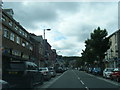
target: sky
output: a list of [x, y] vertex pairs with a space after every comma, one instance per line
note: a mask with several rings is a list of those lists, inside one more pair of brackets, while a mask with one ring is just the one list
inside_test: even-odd
[[56, 49], [56, 50], [59, 55], [68, 56], [81, 56], [82, 50], [86, 49], [85, 48], [85, 43], [84, 43], [89, 37], [90, 39], [90, 33], [92, 33], [97, 27], [101, 27], [101, 29], [106, 29], [108, 32], [108, 36], [118, 30], [118, 2], [35, 2], [24, 1], [20, 2], [3, 2], [3, 8], [12, 8], [14, 12], [14, 19], [18, 21], [28, 32], [33, 33], [37, 35], [43, 35], [43, 30], [50, 28], [52, 30], [48, 31], [46, 30], [45, 33], [45, 37], [49, 43], [52, 47], [52, 49]]

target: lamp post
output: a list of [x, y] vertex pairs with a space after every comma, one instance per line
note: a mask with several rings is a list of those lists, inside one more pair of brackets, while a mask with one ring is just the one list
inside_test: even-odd
[[46, 30], [49, 31], [52, 29], [44, 29], [44, 33], [43, 31], [44, 37], [43, 35], [44, 41], [44, 61], [45, 61], [46, 49], [46, 48], [45, 45], [46, 47], [45, 42], [45, 32]]
[[45, 38], [45, 30], [50, 31], [52, 29], [44, 29], [44, 40]]

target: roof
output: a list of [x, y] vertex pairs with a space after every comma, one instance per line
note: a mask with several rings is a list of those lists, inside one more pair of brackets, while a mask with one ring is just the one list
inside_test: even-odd
[[[9, 15], [13, 14], [12, 15], [14, 14], [13, 9], [2, 9], [9, 14]], [[8, 12], [9, 12], [10, 13], [8, 13]]]
[[117, 33], [120, 32], [120, 29], [116, 31], [109, 36], [110, 37], [111, 37]]
[[37, 41], [39, 42], [43, 41], [42, 35], [40, 35], [38, 36], [33, 33], [30, 33], [31, 37]]

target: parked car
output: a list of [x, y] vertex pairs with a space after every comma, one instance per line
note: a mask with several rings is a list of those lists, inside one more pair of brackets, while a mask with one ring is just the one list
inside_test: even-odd
[[54, 67], [50, 67], [48, 68], [50, 72], [52, 77], [55, 77], [56, 75], [56, 70], [55, 72]]
[[110, 79], [112, 80], [116, 80], [118, 83], [120, 80], [120, 68], [115, 68], [110, 75]]
[[31, 88], [36, 84], [40, 83], [41, 85], [43, 82], [43, 74], [42, 76], [41, 72], [39, 72], [37, 65], [35, 63], [26, 61], [11, 61], [9, 65], [9, 67], [6, 71], [3, 76], [6, 76], [3, 78], [11, 84], [11, 85], [16, 84], [16, 85], [21, 87], [22, 89], [22, 87], [27, 88]]
[[87, 73], [92, 73], [93, 68], [91, 67], [90, 67], [87, 69]]
[[0, 86], [1, 86], [3, 87], [0, 87], [1, 89], [2, 90], [9, 90], [10, 89], [10, 85], [7, 81], [1, 80], [0, 81]]
[[57, 73], [63, 73], [64, 71], [63, 67], [58, 67], [56, 70]]
[[63, 72], [67, 71], [68, 70], [67, 67], [63, 67]]
[[84, 67], [80, 67], [79, 71], [84, 71]]
[[93, 67], [92, 74], [96, 75], [100, 75], [101, 73], [101, 68], [99, 67], [95, 67], [94, 69]]
[[105, 68], [103, 71], [103, 77], [106, 78], [110, 78], [110, 75], [114, 69], [115, 68]]
[[44, 80], [50, 80], [51, 78], [51, 74], [48, 68], [49, 67], [40, 67], [39, 70], [43, 75], [44, 76]]

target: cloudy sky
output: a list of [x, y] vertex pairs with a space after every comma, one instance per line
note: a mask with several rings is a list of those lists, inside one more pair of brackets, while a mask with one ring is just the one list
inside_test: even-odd
[[46, 34], [45, 36], [48, 41], [52, 47], [53, 50], [53, 48], [57, 50], [58, 54], [65, 56], [80, 56], [82, 51], [85, 47], [84, 45], [84, 41], [90, 37], [90, 33], [96, 28], [100, 25], [101, 29], [107, 29], [109, 35], [116, 31], [118, 28], [118, 3], [116, 2], [3, 2], [3, 8], [12, 8], [14, 11], [14, 18], [29, 32], [34, 33], [37, 35], [43, 35], [43, 29], [51, 28], [51, 31], [47, 31], [45, 32]]

